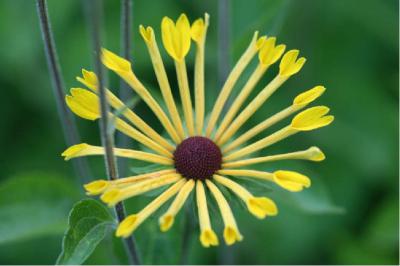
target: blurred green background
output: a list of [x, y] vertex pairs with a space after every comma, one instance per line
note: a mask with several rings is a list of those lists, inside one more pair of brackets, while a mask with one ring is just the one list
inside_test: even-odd
[[[242, 131], [287, 106], [295, 95], [316, 85], [326, 85], [327, 91], [316, 104], [327, 104], [336, 118], [333, 124], [326, 128], [305, 134], [299, 134], [266, 150], [262, 154], [299, 150], [314, 145], [319, 146], [328, 157], [323, 163], [301, 162], [276, 163], [257, 167], [264, 170], [281, 168], [299, 171], [312, 177], [313, 187], [295, 195], [275, 187], [271, 190], [252, 184], [258, 195], [263, 191], [277, 202], [281, 213], [276, 217], [260, 221], [253, 218], [241, 206], [234, 206], [239, 225], [245, 240], [232, 248], [202, 249], [197, 240], [197, 225], [188, 253], [189, 263], [200, 264], [217, 263], [256, 264], [399, 264], [398, 104], [398, 0], [301, 0], [261, 0], [241, 1], [230, 1], [230, 58], [231, 67], [245, 48], [254, 30], [278, 37], [278, 42], [285, 43], [291, 49], [299, 49], [308, 60], [301, 73], [292, 78], [253, 116]], [[0, 5], [0, 84], [2, 91], [0, 110], [3, 115], [0, 124], [0, 264], [54, 264], [61, 249], [62, 236], [67, 227], [68, 212], [75, 202], [85, 197], [73, 172], [71, 162], [65, 162], [59, 155], [66, 147], [58, 117], [42, 45], [34, 1], [18, 0], [1, 0]], [[146, 48], [138, 33], [139, 24], [154, 26], [159, 41], [159, 24], [164, 15], [175, 18], [182, 12], [187, 13], [191, 21], [208, 11], [211, 18], [206, 50], [206, 81], [207, 107], [209, 111], [218, 92], [217, 71], [218, 62], [217, 1], [198, 1], [172, 0], [144, 1], [134, 0], [133, 43], [133, 67], [138, 76], [155, 94], [159, 94], [155, 78]], [[92, 55], [83, 1], [49, 0], [49, 9], [66, 87], [80, 86], [75, 80], [82, 67], [91, 69]], [[158, 264], [179, 263], [182, 219], [178, 220], [176, 228], [167, 234], [160, 234], [155, 216], [141, 227], [136, 234], [144, 262]], [[120, 46], [119, 20], [120, 12], [119, 1], [105, 1], [104, 46], [118, 53]], [[126, 262], [119, 241], [107, 236], [86, 263], [106, 264]], [[83, 143], [100, 144], [97, 123], [76, 118]], [[105, 178], [102, 157], [88, 158], [95, 178]], [[128, 201], [128, 212], [132, 213], [143, 207], [150, 199], [150, 195]], [[135, 109], [157, 129], [161, 128], [144, 104], [140, 102]], [[162, 49], [172, 84], [176, 88], [173, 64]], [[118, 91], [118, 79], [110, 73], [110, 87]], [[192, 74], [194, 53], [193, 48], [188, 58], [188, 71]], [[266, 84], [276, 71], [275, 65], [260, 84]], [[235, 91], [242, 85], [251, 71], [246, 71]], [[211, 210], [214, 220], [220, 220], [217, 210]], [[221, 222], [216, 221], [216, 229], [221, 231]]]

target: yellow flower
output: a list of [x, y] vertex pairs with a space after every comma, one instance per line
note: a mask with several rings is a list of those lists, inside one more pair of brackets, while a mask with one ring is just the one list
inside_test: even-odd
[[[133, 233], [144, 221], [163, 205], [171, 200], [169, 207], [159, 219], [160, 230], [165, 233], [173, 226], [176, 217], [188, 199], [195, 199], [197, 207], [199, 224], [199, 240], [204, 247], [218, 246], [220, 241], [212, 226], [206, 195], [210, 195], [217, 203], [224, 226], [222, 235], [225, 243], [231, 245], [243, 239], [230, 206], [219, 188], [223, 187], [243, 201], [250, 213], [259, 219], [279, 214], [275, 201], [263, 195], [254, 195], [237, 181], [235, 177], [247, 177], [260, 179], [292, 192], [298, 192], [311, 186], [310, 178], [297, 172], [277, 169], [273, 172], [254, 170], [249, 167], [255, 164], [283, 160], [306, 160], [318, 162], [325, 159], [324, 153], [317, 147], [286, 153], [251, 158], [247, 157], [297, 133], [313, 130], [330, 124], [335, 117], [328, 115], [329, 107], [317, 106], [302, 110], [325, 92], [324, 86], [316, 86], [298, 95], [288, 107], [266, 119], [239, 136], [234, 136], [242, 126], [272, 95], [282, 84], [301, 69], [305, 62], [304, 57], [298, 58], [299, 50], [290, 50], [284, 54], [286, 46], [282, 44], [276, 45], [276, 37], [259, 36], [256, 31], [247, 48], [237, 62], [224, 84], [207, 121], [205, 119], [205, 95], [204, 72], [205, 45], [209, 18], [209, 14], [191, 23], [183, 13], [176, 22], [167, 17], [163, 18], [161, 26], [163, 45], [175, 64], [183, 113], [179, 113], [154, 33], [153, 28], [140, 26], [140, 33], [147, 47], [164, 102], [159, 103], [134, 74], [131, 63], [106, 49], [102, 51], [103, 64], [130, 85], [149, 107], [161, 123], [168, 135], [155, 130], [108, 89], [106, 93], [107, 99], [113, 110], [118, 110], [121, 116], [109, 113], [116, 129], [146, 147], [147, 151], [115, 148], [114, 155], [161, 165], [167, 169], [112, 180], [97, 180], [83, 186], [89, 195], [99, 195], [101, 200], [111, 207], [119, 202], [161, 187], [169, 187], [141, 210], [127, 217], [117, 228], [116, 236], [126, 237]], [[71, 88], [71, 95], [66, 96], [66, 102], [72, 112], [85, 119], [94, 120], [99, 118], [98, 80], [93, 72], [85, 70], [77, 80], [89, 89]], [[68, 148], [62, 155], [66, 160], [83, 156], [104, 155], [104, 147], [81, 143]], [[258, 64], [231, 105], [226, 107], [228, 98], [241, 75], [258, 53]], [[184, 57], [189, 53], [192, 41], [196, 50], [194, 73], [194, 98], [192, 102]], [[271, 65], [280, 61], [278, 74], [258, 92], [248, 105], [244, 104]], [[290, 122], [274, 133], [265, 136], [261, 135], [266, 129], [299, 111]], [[225, 116], [220, 117], [224, 106], [227, 111]], [[252, 137], [260, 136], [259, 140], [251, 141]], [[165, 102], [166, 110], [160, 108]]]

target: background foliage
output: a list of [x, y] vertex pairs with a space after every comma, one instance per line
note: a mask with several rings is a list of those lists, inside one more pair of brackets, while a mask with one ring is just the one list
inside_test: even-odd
[[[263, 221], [255, 220], [239, 207], [237, 213], [241, 230], [246, 240], [230, 249], [202, 249], [198, 243], [196, 230], [189, 252], [189, 262], [199, 264], [226, 262], [244, 264], [398, 264], [398, 242], [398, 210], [398, 0], [339, 0], [335, 1], [309, 0], [264, 0], [231, 1], [231, 64], [237, 59], [249, 40], [252, 32], [257, 29], [269, 35], [277, 35], [279, 41], [291, 48], [298, 48], [308, 61], [301, 73], [286, 83], [251, 120], [249, 126], [286, 106], [296, 94], [321, 83], [329, 89], [320, 102], [331, 107], [336, 119], [332, 126], [309, 134], [301, 134], [271, 148], [271, 153], [305, 148], [317, 144], [327, 155], [327, 160], [320, 164], [306, 162], [265, 165], [261, 169], [285, 167], [304, 172], [312, 177], [315, 186], [300, 194], [284, 193], [278, 190], [271, 194], [280, 207], [280, 216]], [[69, 209], [80, 199], [85, 198], [72, 170], [72, 165], [63, 161], [60, 154], [65, 148], [45, 61], [34, 1], [16, 0], [2, 0], [0, 4], [0, 85], [2, 87], [0, 133], [0, 264], [54, 264], [61, 251], [61, 240], [67, 228]], [[134, 0], [134, 19], [133, 66], [139, 77], [157, 93], [156, 82], [145, 46], [137, 33], [139, 23], [153, 26], [158, 34], [161, 18], [165, 15], [176, 18], [181, 12], [186, 12], [192, 20], [207, 12], [212, 16], [207, 45], [207, 95], [214, 100], [217, 92], [217, 1], [158, 0], [153, 2]], [[91, 52], [82, 1], [59, 0], [49, 2], [49, 9], [67, 88], [78, 86], [74, 76], [79, 75], [81, 67], [91, 68]], [[167, 234], [160, 234], [154, 217], [139, 229], [136, 235], [145, 263], [178, 263], [183, 220], [179, 220], [173, 231]], [[119, 1], [105, 1], [105, 20], [104, 24], [105, 46], [114, 51], [119, 51]], [[126, 263], [120, 242], [107, 236], [85, 263]], [[100, 144], [97, 124], [77, 119], [83, 140], [93, 144]], [[94, 176], [104, 178], [104, 169], [102, 158], [90, 158]], [[136, 110], [156, 127], [161, 128], [143, 104], [139, 103]], [[138, 210], [152, 195], [128, 202], [130, 213]], [[171, 80], [175, 82], [172, 62], [165, 57]], [[110, 87], [118, 88], [118, 80], [110, 74]], [[188, 61], [189, 71], [193, 70], [193, 52]], [[275, 70], [270, 71], [263, 83], [271, 77]], [[104, 214], [100, 224], [108, 224]]]

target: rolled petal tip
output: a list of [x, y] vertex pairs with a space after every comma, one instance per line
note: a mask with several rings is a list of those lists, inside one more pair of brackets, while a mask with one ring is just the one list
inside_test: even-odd
[[131, 63], [127, 60], [104, 48], [102, 48], [101, 59], [103, 63], [107, 68], [112, 70], [118, 73], [130, 72], [131, 70]]
[[211, 229], [204, 229], [206, 230], [202, 230], [200, 236], [200, 241], [202, 245], [202, 246], [207, 248], [211, 246], [217, 246], [219, 245], [219, 241], [217, 236], [215, 232]]
[[118, 237], [123, 237], [125, 238], [130, 236], [136, 228], [137, 226], [138, 215], [133, 214], [125, 218], [119, 225], [116, 231], [115, 235]]
[[89, 145], [85, 143], [80, 143], [82, 144], [78, 144], [71, 146], [64, 151], [61, 155], [61, 156], [66, 157], [63, 159], [67, 160], [69, 160], [72, 158], [78, 157], [82, 151], [83, 151], [89, 147], [91, 145]]
[[98, 195], [102, 193], [107, 189], [109, 185], [109, 181], [103, 180], [98, 180], [94, 181], [84, 185], [84, 189], [85, 189], [87, 193], [85, 194], [93, 196], [94, 195]]
[[318, 98], [325, 92], [326, 88], [322, 86], [315, 86], [315, 87], [300, 94], [294, 99], [293, 104], [293, 105], [300, 106], [304, 106], [312, 102]]
[[301, 191], [305, 188], [307, 188], [311, 186], [311, 180], [306, 176], [296, 172], [290, 171], [279, 170], [279, 171], [274, 172], [273, 176], [274, 182], [280, 186], [285, 189], [293, 192], [297, 192]]
[[226, 226], [223, 233], [225, 242], [228, 245], [232, 245], [237, 242], [243, 240], [243, 237], [238, 230], [238, 229], [231, 226]]
[[298, 58], [299, 52], [299, 50], [289, 50], [283, 57], [280, 64], [280, 68], [279, 72], [280, 76], [287, 77], [291, 76], [295, 74], [300, 71], [304, 64], [305, 64], [306, 60], [304, 57]]
[[159, 221], [160, 229], [162, 232], [166, 232], [167, 231], [171, 228], [174, 223], [174, 216], [170, 214], [167, 214], [160, 217]]
[[328, 125], [333, 122], [334, 116], [331, 115], [325, 116], [330, 110], [327, 106], [317, 106], [316, 107], [312, 107], [305, 110], [298, 114], [292, 119], [291, 126], [294, 129], [301, 131], [308, 131], [323, 127]]
[[275, 203], [270, 199], [265, 197], [251, 197], [253, 198], [249, 198], [247, 202], [247, 206], [250, 212], [255, 216], [260, 219], [264, 219], [267, 216], [274, 216], [278, 214], [278, 210]]

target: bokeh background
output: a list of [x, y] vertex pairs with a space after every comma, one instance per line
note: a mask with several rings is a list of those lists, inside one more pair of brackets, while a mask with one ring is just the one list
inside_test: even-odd
[[[316, 0], [261, 0], [241, 1], [230, 1], [230, 69], [247, 45], [254, 30], [278, 37], [278, 42], [287, 44], [288, 48], [298, 48], [308, 60], [302, 71], [287, 82], [244, 127], [243, 131], [289, 104], [294, 96], [307, 89], [321, 84], [327, 87], [327, 91], [316, 104], [327, 104], [336, 118], [331, 126], [306, 134], [299, 134], [268, 149], [261, 154], [299, 150], [317, 144], [328, 156], [323, 163], [301, 162], [287, 162], [257, 166], [265, 170], [281, 168], [303, 172], [312, 178], [313, 186], [307, 190], [297, 194], [285, 192], [276, 187], [268, 188], [252, 182], [253, 191], [275, 198], [281, 213], [276, 217], [260, 221], [247, 214], [245, 209], [237, 204], [233, 207], [245, 240], [231, 248], [202, 249], [197, 240], [197, 225], [193, 226], [193, 236], [186, 254], [189, 263], [202, 264], [215, 263], [260, 264], [398, 264], [399, 260], [398, 101], [398, 0], [332, 0], [328, 1]], [[61, 249], [62, 236], [67, 227], [68, 212], [74, 203], [85, 196], [73, 171], [71, 162], [65, 162], [59, 155], [66, 147], [57, 113], [42, 44], [34, 1], [18, 0], [1, 0], [0, 5], [0, 84], [2, 93], [0, 99], [0, 237], [0, 264], [54, 264]], [[139, 24], [152, 25], [159, 35], [161, 18], [166, 15], [175, 18], [182, 12], [187, 13], [191, 21], [207, 12], [212, 16], [207, 40], [206, 91], [209, 111], [220, 88], [217, 75], [218, 60], [217, 1], [158, 0], [150, 1], [134, 0], [133, 39], [133, 66], [138, 76], [155, 94], [159, 94], [155, 78], [146, 48], [138, 33]], [[75, 80], [82, 67], [91, 69], [92, 55], [83, 1], [49, 0], [49, 9], [66, 87], [80, 86]], [[136, 232], [144, 263], [163, 264], [178, 263], [181, 252], [182, 219], [181, 214], [175, 229], [167, 234], [158, 233], [157, 217], [151, 219]], [[120, 50], [119, 1], [105, 1], [104, 46], [116, 52]], [[85, 263], [105, 264], [126, 262], [119, 241], [110, 237], [104, 239]], [[76, 118], [82, 140], [92, 144], [100, 144], [97, 123]], [[89, 159], [94, 178], [105, 178], [103, 160], [99, 157]], [[127, 201], [129, 213], [138, 210], [155, 195], [149, 195]], [[161, 128], [144, 104], [139, 101], [135, 109], [157, 129]], [[165, 55], [165, 62], [176, 94], [176, 84], [172, 60]], [[118, 92], [119, 80], [110, 72], [109, 79], [110, 87]], [[260, 83], [265, 85], [278, 69], [275, 65]], [[194, 51], [188, 57], [188, 71], [192, 74]], [[220, 220], [218, 211], [211, 209], [214, 220]], [[138, 164], [134, 161], [130, 163], [133, 173]], [[215, 221], [217, 230], [221, 231], [221, 222]], [[245, 78], [235, 88], [236, 94]], [[243, 77], [248, 76], [255, 61]]]

